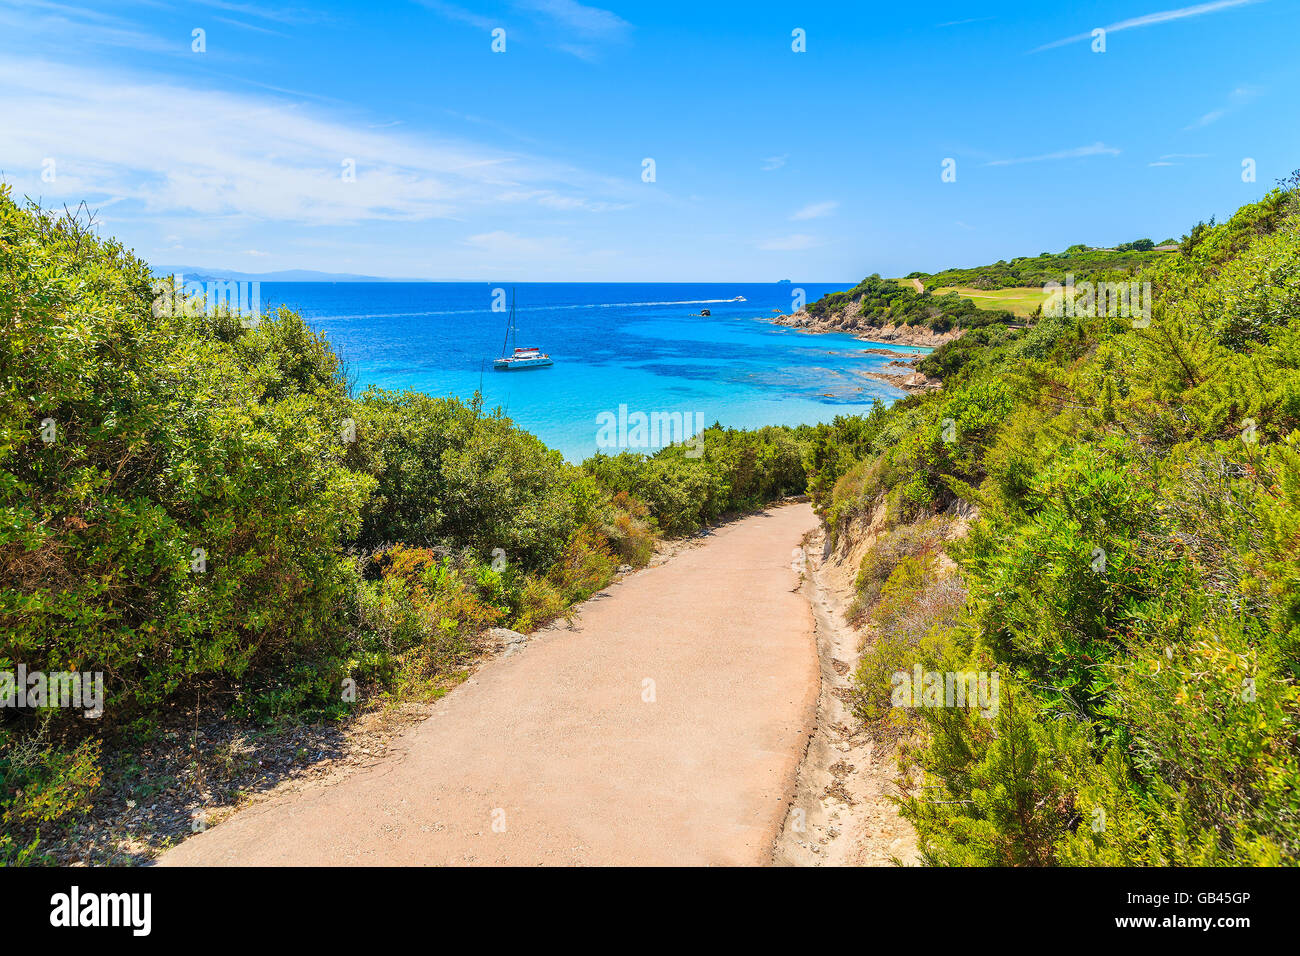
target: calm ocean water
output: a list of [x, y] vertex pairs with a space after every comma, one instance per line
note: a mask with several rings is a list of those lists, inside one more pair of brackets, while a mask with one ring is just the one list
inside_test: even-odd
[[[519, 345], [538, 345], [555, 360], [552, 368], [511, 372], [494, 372], [490, 361], [501, 353], [507, 314], [492, 310], [494, 288], [513, 288], [499, 283], [262, 283], [262, 308], [285, 304], [298, 310], [349, 361], [362, 387], [370, 384], [468, 399], [481, 388], [488, 408], [502, 407], [512, 419], [575, 462], [597, 452], [598, 416], [603, 412], [684, 412], [690, 420], [738, 427], [829, 422], [837, 415], [867, 411], [876, 396], [889, 403], [903, 393], [860, 373], [882, 368], [891, 357], [864, 353], [874, 345], [840, 334], [810, 335], [770, 323], [773, 310], [791, 311], [793, 289], [803, 288], [808, 301], [851, 285], [726, 284], [536, 283], [515, 285]], [[929, 350], [880, 345], [905, 356]], [[740, 294], [746, 302], [723, 302]], [[709, 308], [711, 317], [692, 315]]]

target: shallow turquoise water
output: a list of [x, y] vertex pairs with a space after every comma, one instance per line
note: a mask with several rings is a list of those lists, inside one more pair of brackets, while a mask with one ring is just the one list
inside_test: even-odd
[[[881, 369], [895, 356], [866, 355], [868, 348], [888, 348], [901, 357], [928, 349], [876, 345], [839, 334], [810, 335], [770, 323], [774, 309], [791, 312], [796, 288], [809, 300], [852, 285], [723, 284], [399, 283], [264, 283], [260, 291], [264, 307], [283, 303], [298, 309], [347, 359], [360, 384], [469, 398], [481, 388], [488, 408], [501, 406], [515, 421], [576, 462], [599, 450], [601, 415], [618, 417], [622, 405], [633, 424], [637, 413], [682, 413], [687, 422], [739, 427], [826, 422], [838, 415], [865, 412], [877, 396], [888, 403], [903, 394], [888, 384], [863, 377], [860, 372]], [[506, 314], [493, 310], [494, 289], [515, 290], [520, 345], [537, 345], [553, 357], [553, 368], [496, 373], [490, 360], [501, 353]], [[622, 435], [624, 445], [641, 437], [631, 428]], [[723, 301], [738, 295], [748, 299], [742, 303]], [[708, 307], [710, 318], [692, 314]]]

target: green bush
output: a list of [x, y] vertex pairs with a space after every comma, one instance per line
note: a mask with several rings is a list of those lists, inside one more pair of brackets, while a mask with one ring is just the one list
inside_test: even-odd
[[373, 548], [396, 542], [425, 546], [471, 547], [486, 556], [501, 548], [508, 561], [533, 569], [544, 567], [556, 559], [575, 529], [590, 518], [599, 494], [578, 468], [565, 463], [560, 455], [498, 413], [484, 414], [477, 399], [468, 405], [452, 398], [435, 398], [415, 392], [396, 393], [373, 389], [362, 395], [355, 406], [356, 438], [348, 463], [372, 476], [376, 490], [363, 511], [359, 544]]
[[74, 221], [26, 211], [0, 195], [0, 506], [0, 666], [107, 672], [106, 709], [110, 718], [156, 704], [196, 674], [238, 677], [254, 665], [302, 657], [338, 663], [347, 634], [341, 609], [349, 594], [349, 574], [339, 546], [353, 535], [372, 480], [345, 468], [339, 426], [348, 405], [335, 358], [293, 313], [282, 313], [251, 329], [229, 316], [189, 316], [155, 308], [148, 268], [113, 242], [96, 240]]
[[[886, 529], [863, 565], [861, 614], [881, 636], [865, 651], [858, 677], [865, 716], [880, 720], [883, 674], [916, 663], [939, 670], [998, 670], [1002, 699], [994, 721], [960, 708], [923, 708], [909, 715], [915, 734], [905, 766], [922, 784], [903, 803], [929, 863], [951, 865], [1259, 865], [1297, 862], [1300, 850], [1300, 508], [1300, 226], [1294, 194], [1275, 192], [1223, 223], [1197, 226], [1176, 255], [1156, 255], [1139, 277], [1155, 290], [1150, 325], [1104, 318], [1043, 319], [1026, 335], [999, 337], [971, 332], [933, 358], [952, 373], [946, 394], [895, 406], [878, 425], [870, 454], [843, 473], [827, 510], [833, 522], [885, 505]], [[938, 582], [923, 557], [881, 560], [924, 532], [921, 522], [960, 501], [980, 509], [966, 539], [949, 548], [968, 593], [961, 616], [919, 608], [913, 598]], [[935, 442], [936, 428], [946, 420], [950, 438]]]

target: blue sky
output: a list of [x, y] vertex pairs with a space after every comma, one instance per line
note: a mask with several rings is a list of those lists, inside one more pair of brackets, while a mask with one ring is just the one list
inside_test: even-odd
[[[1300, 162], [1300, 4], [1293, 0], [1104, 0], [1069, 3], [582, 3], [571, 1], [318, 3], [0, 1], [0, 174], [16, 191], [55, 205], [84, 199], [99, 209], [104, 228], [152, 262], [256, 272], [298, 268], [420, 278], [533, 281], [854, 281], [871, 272], [893, 275], [1147, 237], [1158, 241], [1256, 198]], [[1094, 28], [1107, 29], [1105, 53], [1092, 52]], [[505, 29], [505, 53], [492, 52], [492, 30]], [[956, 160], [956, 182], [941, 181], [946, 158]], [[1245, 159], [1255, 161], [1256, 182], [1242, 182]], [[806, 52], [792, 50], [795, 29], [805, 31]], [[654, 159], [654, 182], [642, 181], [646, 158]], [[195, 29], [204, 30], [205, 52], [193, 51]]]

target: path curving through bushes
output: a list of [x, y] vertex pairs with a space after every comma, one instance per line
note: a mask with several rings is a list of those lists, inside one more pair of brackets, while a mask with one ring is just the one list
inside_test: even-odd
[[807, 503], [779, 506], [723, 526], [662, 564], [630, 575], [581, 605], [572, 630], [562, 625], [542, 631], [517, 651], [486, 663], [394, 744], [391, 756], [351, 776], [285, 793], [247, 808], [162, 856], [160, 865], [483, 865], [756, 864], [768, 862], [813, 724], [820, 681], [811, 612], [792, 564], [792, 552], [817, 522]]

